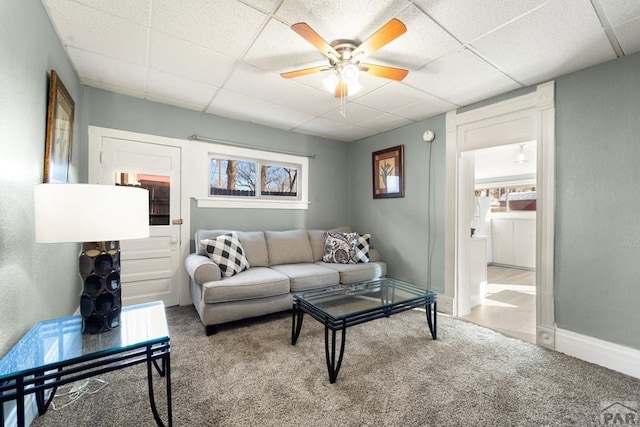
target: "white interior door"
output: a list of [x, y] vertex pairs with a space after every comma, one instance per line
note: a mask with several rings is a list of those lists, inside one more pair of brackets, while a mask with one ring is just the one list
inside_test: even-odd
[[[158, 300], [162, 300], [166, 306], [178, 305], [180, 301], [180, 268], [181, 205], [180, 200], [181, 182], [181, 148], [177, 147], [119, 138], [104, 137], [100, 139], [99, 156], [99, 171], [90, 171], [89, 177], [98, 178], [96, 183], [111, 185], [139, 185], [149, 190], [150, 238], [121, 241], [121, 277], [123, 306]], [[94, 165], [98, 163], [89, 161]]]

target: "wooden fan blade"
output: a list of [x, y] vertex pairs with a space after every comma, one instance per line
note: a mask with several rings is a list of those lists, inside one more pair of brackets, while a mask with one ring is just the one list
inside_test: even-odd
[[331, 69], [327, 66], [317, 66], [319, 67], [314, 67], [287, 72], [285, 72], [280, 74], [282, 77], [287, 79], [292, 78], [298, 77], [315, 73]]
[[296, 23], [291, 26], [292, 30], [299, 34], [301, 36], [320, 51], [324, 55], [331, 59], [337, 59], [341, 57], [336, 50], [319, 35], [313, 30], [310, 26], [303, 22], [300, 23]]
[[366, 63], [361, 63], [359, 67], [362, 71], [374, 76], [379, 77], [400, 81], [404, 79], [408, 75], [408, 70], [392, 67], [378, 65]]
[[395, 18], [393, 18], [357, 47], [352, 53], [352, 57], [356, 57], [359, 54], [363, 53], [365, 57], [368, 56], [393, 40], [406, 32], [407, 28], [402, 22]]
[[347, 97], [348, 95], [348, 88], [346, 84], [344, 83], [342, 79], [341, 78], [336, 86], [335, 92], [335, 96], [336, 98]]

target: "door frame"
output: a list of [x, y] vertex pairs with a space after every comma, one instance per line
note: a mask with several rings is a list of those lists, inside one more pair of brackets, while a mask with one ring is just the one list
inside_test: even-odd
[[554, 81], [537, 85], [533, 92], [462, 113], [451, 111], [446, 114], [446, 147], [445, 160], [446, 164], [445, 203], [445, 293], [440, 297], [442, 310], [457, 317], [460, 268], [466, 262], [465, 251], [460, 251], [459, 226], [459, 161], [461, 152], [532, 140], [537, 140], [537, 192], [536, 239], [536, 344], [555, 349], [554, 278], [555, 198], [555, 118]]
[[102, 139], [106, 137], [174, 147], [180, 148], [180, 180], [181, 184], [180, 193], [180, 211], [183, 222], [180, 228], [180, 237], [179, 254], [180, 258], [179, 269], [179, 305], [187, 305], [192, 303], [188, 276], [183, 261], [190, 251], [190, 194], [192, 176], [185, 176], [184, 171], [189, 170], [188, 166], [191, 159], [191, 145], [189, 141], [159, 136], [94, 126], [89, 126], [88, 131], [88, 183], [99, 183], [99, 173], [101, 161], [100, 150]]

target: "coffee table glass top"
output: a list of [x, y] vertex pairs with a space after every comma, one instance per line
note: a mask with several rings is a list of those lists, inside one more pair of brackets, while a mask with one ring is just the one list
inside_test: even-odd
[[357, 316], [358, 314], [400, 305], [421, 299], [430, 294], [435, 295], [435, 293], [404, 282], [389, 278], [384, 278], [375, 280], [346, 285], [294, 293], [294, 300], [299, 304], [306, 305], [321, 310], [324, 315], [328, 316], [333, 320], [341, 320], [347, 317]]
[[122, 308], [120, 326], [114, 330], [93, 335], [81, 333], [81, 317], [77, 315], [51, 320], [38, 322], [25, 335], [0, 361], [0, 380], [35, 369], [49, 366], [64, 362], [81, 362], [88, 359], [117, 353], [149, 344], [168, 341], [169, 335], [164, 304], [159, 301]]

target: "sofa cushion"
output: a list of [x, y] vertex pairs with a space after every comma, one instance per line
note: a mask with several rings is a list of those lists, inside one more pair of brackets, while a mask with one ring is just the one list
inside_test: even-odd
[[368, 263], [370, 260], [369, 254], [370, 242], [370, 234], [364, 234], [362, 235], [357, 235], [355, 242], [353, 256], [353, 261], [356, 263]]
[[309, 263], [299, 263], [297, 264], [289, 264], [273, 266], [271, 268], [289, 277], [290, 281], [290, 286], [291, 292], [298, 292], [311, 289], [333, 286], [339, 284], [339, 273], [335, 270], [327, 268], [317, 264]]
[[265, 231], [265, 236], [267, 244], [269, 260], [269, 265], [272, 266], [285, 264], [306, 263], [313, 263], [313, 256], [308, 234], [306, 230], [290, 230], [288, 231]]
[[272, 269], [265, 267], [253, 267], [238, 274], [219, 281], [208, 282], [203, 284], [203, 301], [206, 303], [216, 303], [261, 298], [290, 293], [289, 278], [281, 273]]
[[245, 255], [247, 259], [252, 267], [268, 267], [268, 252], [264, 232], [260, 231], [248, 232], [242, 232], [238, 231], [237, 234], [238, 238], [244, 249]]
[[354, 264], [342, 264], [318, 262], [315, 264], [335, 270], [340, 274], [340, 283], [345, 284], [359, 282], [384, 277], [387, 272], [387, 267], [385, 262], [374, 262]]
[[324, 253], [324, 247], [326, 231], [324, 230], [308, 230], [309, 240], [312, 248], [313, 262], [321, 261]]
[[250, 267], [250, 265], [246, 258], [241, 244], [234, 232], [233, 234], [220, 235], [214, 239], [206, 239], [201, 242], [204, 246], [212, 261], [218, 265], [223, 276], [229, 277]]
[[355, 263], [354, 256], [354, 247], [357, 234], [355, 233], [327, 232], [325, 238], [324, 254], [322, 260], [322, 261], [328, 263], [340, 263], [344, 264], [349, 263]]

